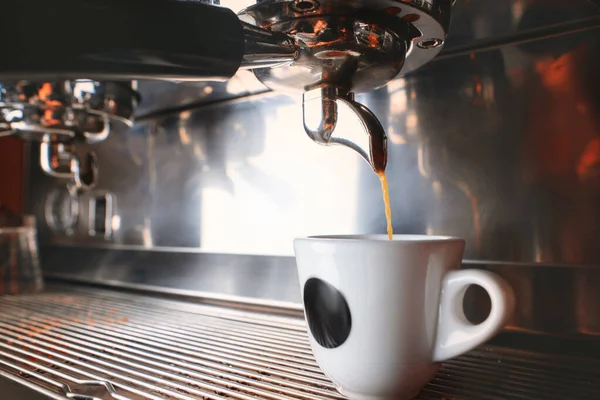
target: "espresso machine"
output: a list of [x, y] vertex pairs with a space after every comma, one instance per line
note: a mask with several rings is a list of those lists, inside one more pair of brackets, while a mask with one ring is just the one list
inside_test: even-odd
[[[99, 399], [344, 399], [318, 368], [308, 347], [291, 241], [296, 236], [324, 233], [384, 232], [385, 222], [377, 172], [389, 175], [394, 232], [461, 236], [468, 242], [463, 267], [491, 270], [509, 281], [517, 297], [517, 310], [503, 333], [484, 346], [445, 364], [418, 399], [481, 399], [598, 398], [600, 310], [600, 125], [597, 120], [600, 7], [592, 0], [570, 2], [522, 0], [165, 0], [148, 2], [108, 0], [21, 0], [4, 3], [3, 42], [0, 58], [0, 148], [17, 137], [24, 160], [18, 174], [23, 185], [21, 213], [34, 216], [44, 289], [26, 293], [0, 287], [0, 386], [14, 398]], [[475, 324], [487, 318], [490, 299], [475, 286], [465, 293], [465, 318]], [[2, 271], [13, 271], [9, 250]]]
[[[214, 6], [209, 2], [162, 2], [141, 10], [134, 4], [119, 2], [62, 2], [49, 8], [35, 2], [24, 2], [8, 6], [13, 15], [26, 15], [30, 25], [42, 27], [51, 22], [53, 35], [59, 37], [72, 36], [72, 31], [83, 32], [70, 46], [37, 46], [42, 31], [23, 27], [21, 21], [6, 27], [6, 33], [13, 32], [19, 39], [8, 44], [6, 60], [2, 67], [2, 124], [3, 135], [15, 134], [22, 138], [40, 142], [40, 167], [51, 176], [70, 179], [75, 187], [85, 189], [94, 185], [96, 170], [93, 152], [80, 161], [71, 148], [78, 143], [99, 143], [107, 138], [113, 125], [132, 126], [135, 108], [140, 99], [135, 80], [143, 78], [185, 81], [216, 81], [229, 79], [240, 69], [252, 70], [260, 82], [270, 89], [297, 92], [303, 95], [302, 109], [305, 129], [310, 138], [320, 144], [340, 144], [354, 149], [376, 170], [385, 170], [387, 155], [385, 131], [372, 111], [353, 99], [356, 92], [368, 92], [383, 86], [399, 74], [412, 71], [434, 58], [443, 46], [449, 27], [452, 1], [406, 3], [399, 7], [392, 1], [372, 1], [353, 4], [343, 1], [311, 1], [259, 2], [236, 15], [229, 9]], [[337, 104], [342, 104], [357, 115], [369, 139], [368, 150], [342, 137], [332, 137], [338, 120]], [[165, 13], [171, 13], [179, 23], [169, 27], [169, 33], [156, 32], [155, 24], [160, 23]], [[107, 31], [105, 20], [115, 20], [115, 26]], [[36, 52], [26, 53], [22, 49], [31, 47]], [[173, 40], [181, 44], [173, 48]]]

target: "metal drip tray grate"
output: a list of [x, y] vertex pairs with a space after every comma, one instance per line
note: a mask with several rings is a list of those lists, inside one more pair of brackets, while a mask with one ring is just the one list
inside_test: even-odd
[[[292, 317], [283, 317], [102, 290], [82, 288], [54, 290], [43, 294], [0, 298], [0, 374], [57, 398], [92, 399], [342, 399], [331, 382], [321, 373], [311, 354], [303, 321]], [[445, 364], [436, 377], [422, 392], [419, 399], [600, 399], [600, 361], [552, 357], [539, 354], [490, 347], [478, 350]]]

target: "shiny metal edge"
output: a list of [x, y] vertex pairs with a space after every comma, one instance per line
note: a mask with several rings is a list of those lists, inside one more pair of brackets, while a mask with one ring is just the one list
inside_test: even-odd
[[[568, 33], [575, 21], [581, 21], [595, 15], [599, 10], [598, 2], [594, 0], [571, 0], [567, 2], [542, 2], [535, 0], [480, 0], [476, 2], [458, 1], [454, 7], [449, 37], [437, 59], [464, 51], [468, 52], [483, 47], [502, 42], [509, 44], [516, 35], [525, 34], [545, 35], [544, 29], [549, 27], [553, 30], [553, 34]], [[252, 94], [265, 89], [250, 71], [242, 71], [234, 77], [232, 84], [220, 82], [196, 82], [192, 83], [159, 81], [139, 81], [140, 91], [144, 100], [139, 107], [139, 115], [180, 111], [233, 98]], [[515, 22], [522, 15], [535, 8], [546, 9], [555, 14], [553, 21], [549, 22], [543, 18], [532, 18], [532, 24], [524, 29]], [[236, 13], [256, 2], [245, 0], [221, 0], [221, 6], [230, 8]]]
[[193, 109], [208, 109], [219, 106], [246, 102], [252, 99], [256, 99], [279, 94], [265, 87], [264, 87], [259, 90], [249, 92], [237, 95], [233, 95], [229, 97], [223, 97], [215, 100], [209, 101], [200, 100], [196, 102], [191, 102], [172, 107], [155, 109], [142, 113], [135, 118], [137, 122], [151, 121], [157, 118], [168, 116]]
[[[445, 46], [436, 58], [430, 61], [432, 63], [449, 58], [483, 50], [488, 50], [506, 46], [527, 43], [533, 41], [597, 29], [600, 27], [600, 16], [591, 16], [551, 26], [543, 26], [535, 30], [498, 37], [491, 37], [449, 47]], [[238, 103], [260, 98], [280, 94], [265, 87], [240, 94], [227, 94], [217, 97], [182, 103], [174, 107], [167, 107], [157, 108], [152, 104], [149, 112], [145, 111], [135, 118], [139, 122], [192, 109], [200, 109], [204, 110], [212, 107]], [[252, 79], [245, 75], [241, 81], [246, 81]], [[172, 83], [161, 83], [166, 86]], [[217, 83], [210, 82], [213, 86]]]
[[[248, 305], [287, 315], [301, 316], [301, 294], [294, 257], [196, 253], [177, 253], [52, 246], [44, 246], [40, 249], [46, 279], [52, 281], [75, 282], [174, 297], [244, 308]], [[560, 266], [472, 262], [465, 260], [462, 267], [489, 270], [505, 278], [515, 291], [517, 306], [513, 317], [506, 326], [507, 331], [541, 335], [556, 335], [572, 338], [600, 338], [600, 293], [596, 290], [600, 277], [600, 269], [592, 267]], [[483, 289], [472, 287], [465, 296], [465, 313], [472, 322], [482, 322], [489, 313], [489, 298]]]
[[534, 41], [547, 39], [558, 36], [565, 35], [597, 29], [600, 24], [600, 16], [596, 15], [561, 23], [556, 25], [544, 26], [535, 29], [517, 33], [503, 37], [492, 37], [483, 39], [442, 50], [440, 53], [432, 62], [456, 56], [458, 56], [482, 50], [489, 50], [505, 46], [522, 44]]
[[299, 309], [301, 300], [294, 258], [286, 257], [179, 252], [175, 253], [104, 249], [77, 247], [41, 246], [40, 250], [46, 278], [57, 278], [89, 283], [94, 283], [166, 294], [177, 294], [197, 298], [204, 297], [231, 303], [244, 302], [267, 307]]
[[[466, 259], [506, 263], [535, 262], [544, 265], [600, 265], [597, 229], [598, 167], [600, 160], [593, 149], [597, 140], [595, 108], [597, 102], [595, 68], [600, 59], [596, 31], [537, 41], [523, 48], [515, 46], [437, 62], [425, 66], [418, 74], [363, 97], [367, 106], [382, 120], [389, 136], [388, 175], [395, 231], [405, 233], [453, 234], [467, 240]], [[364, 162], [350, 152], [313, 145], [303, 132], [300, 99], [272, 93], [265, 97], [182, 113], [136, 126], [133, 130], [113, 136], [95, 148], [103, 171], [97, 188], [114, 193], [118, 208], [114, 235], [109, 239], [89, 237], [87, 226], [79, 226], [70, 237], [40, 226], [41, 241], [51, 237], [85, 246], [95, 242], [102, 245], [141, 245], [145, 248], [186, 247], [212, 252], [293, 255], [291, 243], [294, 236], [321, 233], [376, 233], [386, 228], [381, 203], [380, 182]], [[34, 176], [30, 181], [32, 201], [40, 222], [48, 219], [40, 201], [57, 188]], [[332, 213], [322, 204], [339, 204], [340, 212]], [[80, 220], [88, 216], [83, 195]], [[557, 50], [562, 56], [556, 60], [545, 53]], [[548, 162], [563, 154], [563, 163]], [[224, 235], [223, 226], [230, 226], [231, 234]]]
[[211, 292], [178, 289], [174, 288], [168, 288], [147, 284], [139, 284], [106, 280], [100, 281], [88, 278], [82, 278], [74, 277], [68, 274], [59, 274], [51, 273], [45, 276], [49, 282], [62, 283], [84, 284], [92, 286], [115, 289], [128, 292], [175, 299], [179, 300], [198, 301], [203, 304], [212, 305], [242, 310], [249, 310], [257, 312], [268, 313], [279, 316], [283, 315], [301, 318], [303, 315], [303, 308], [301, 304], [296, 302], [256, 299], [232, 295], [222, 295], [217, 293]]
[[[99, 243], [93, 239], [88, 241], [84, 238], [74, 243], [62, 237], [53, 237], [46, 245], [54, 247], [71, 248], [85, 248], [103, 250], [130, 251], [146, 252], [173, 253], [199, 254], [231, 256], [256, 256], [256, 254], [248, 253], [217, 253], [199, 248], [175, 246], [145, 247], [144, 245], [130, 244]], [[595, 264], [577, 264], [542, 262], [512, 261], [501, 261], [489, 259], [474, 259], [466, 258], [462, 260], [464, 265], [475, 265], [492, 266], [496, 265], [505, 266], [517, 266], [543, 268], [560, 268], [597, 269], [600, 267]], [[269, 255], [264, 255], [264, 257], [272, 257]]]

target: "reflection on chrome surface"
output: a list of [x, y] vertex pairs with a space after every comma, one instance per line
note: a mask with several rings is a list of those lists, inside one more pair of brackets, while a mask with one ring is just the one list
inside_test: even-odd
[[[467, 239], [467, 259], [570, 264], [596, 264], [600, 262], [600, 134], [595, 110], [599, 103], [597, 30], [558, 37], [440, 60], [371, 94], [358, 96], [360, 100], [375, 112], [390, 135], [388, 167], [395, 232], [451, 234]], [[118, 202], [120, 226], [108, 243], [152, 247], [182, 247], [209, 252], [292, 255], [291, 239], [296, 236], [323, 233], [385, 232], [385, 223], [379, 181], [357, 155], [339, 148], [315, 146], [303, 133], [300, 98], [270, 93], [240, 101], [199, 108], [146, 121], [127, 132], [117, 133], [95, 149], [103, 172], [96, 188], [113, 192]], [[351, 114], [340, 118], [340, 129], [359, 140], [365, 140]], [[30, 198], [40, 198], [49, 187], [34, 177]], [[99, 243], [81, 231], [67, 239], [73, 243]]]
[[[52, 245], [41, 249], [41, 253], [46, 277], [102, 284], [133, 289], [179, 294], [191, 297], [205, 297], [210, 294], [220, 298], [245, 298], [254, 301], [281, 302], [301, 310], [301, 294], [294, 257], [261, 256], [203, 253], [193, 249], [168, 249], [171, 251], [137, 251], [113, 246], [106, 248]], [[515, 293], [517, 306], [513, 317], [506, 326], [510, 330], [537, 334], [541, 333], [580, 337], [585, 336], [600, 337], [600, 296], [597, 289], [600, 276], [600, 269], [595, 267], [548, 265], [543, 266], [533, 263], [506, 263], [498, 262], [480, 263], [466, 260], [463, 267], [486, 269], [498, 274], [509, 282]], [[466, 317], [473, 323], [482, 322], [489, 313], [489, 297], [483, 289], [474, 286], [466, 292], [464, 304]]]
[[[554, 1], [524, 0], [479, 0], [475, 1], [457, 1], [452, 10], [452, 22], [450, 31], [441, 54], [447, 51], [453, 52], [459, 49], [464, 49], [470, 45], [488, 40], [495, 40], [517, 34], [532, 32], [548, 26], [558, 26], [562, 24], [599, 16], [599, 9], [587, 0]], [[228, 82], [189, 82], [139, 81], [139, 89], [143, 100], [137, 109], [137, 115], [140, 116], [166, 109], [203, 104], [267, 90], [265, 86], [256, 79], [251, 71], [241, 70]], [[220, 5], [231, 9], [237, 13], [257, 2], [252, 0], [221, 0]], [[570, 42], [567, 38], [564, 42]]]
[[[514, 330], [578, 336], [600, 335], [600, 279], [600, 127], [597, 110], [600, 99], [598, 29], [539, 38], [471, 52], [464, 46], [483, 42], [598, 15], [598, 9], [589, 1], [481, 0], [477, 2], [457, 1], [446, 55], [412, 75], [394, 79], [387, 87], [357, 98], [378, 116], [389, 137], [388, 172], [395, 232], [459, 235], [468, 241], [465, 266], [488, 269], [504, 276], [515, 290], [519, 305], [509, 327]], [[45, 224], [39, 231], [45, 276], [179, 292], [201, 297], [207, 293], [300, 304], [294, 258], [273, 255], [291, 255], [293, 236], [324, 233], [384, 233], [386, 228], [379, 180], [355, 152], [317, 146], [303, 133], [301, 98], [266, 92], [266, 88], [247, 70], [228, 82], [195, 84], [139, 82], [142, 99], [138, 115], [148, 116], [131, 129], [116, 132], [95, 149], [102, 172], [94, 191], [83, 193], [53, 192], [57, 184], [32, 167], [27, 196], [31, 208]], [[365, 149], [369, 145], [352, 114], [340, 116], [342, 134]], [[475, 321], [487, 315], [486, 298], [473, 289], [466, 295], [468, 317]], [[111, 213], [89, 207], [108, 193], [114, 206]], [[112, 235], [95, 234], [96, 222]], [[31, 161], [40, 158], [33, 148]]]

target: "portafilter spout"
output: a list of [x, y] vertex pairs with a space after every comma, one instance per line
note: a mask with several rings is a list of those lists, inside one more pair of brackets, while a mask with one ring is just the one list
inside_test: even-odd
[[[387, 139], [382, 125], [371, 111], [354, 99], [354, 93], [369, 92], [387, 84], [399, 74], [410, 72], [432, 59], [442, 49], [448, 28], [453, 0], [401, 1], [371, 0], [262, 0], [239, 13], [241, 21], [261, 29], [253, 38], [261, 44], [246, 47], [259, 49], [260, 55], [246, 56], [246, 62], [261, 82], [271, 89], [303, 93], [303, 122], [305, 130], [312, 140], [323, 145], [338, 144], [351, 148], [360, 154], [377, 173], [384, 172], [387, 162]], [[338, 119], [339, 106], [346, 107], [356, 115], [369, 139], [368, 148], [337, 134], [333, 135]], [[260, 59], [267, 58], [271, 67], [261, 67]], [[251, 29], [244, 28], [247, 36]], [[264, 31], [269, 31], [272, 35], [265, 35]]]
[[[385, 171], [387, 163], [387, 138], [384, 128], [372, 111], [360, 103], [356, 102], [352, 92], [346, 93], [330, 85], [325, 86], [307, 91], [303, 94], [303, 121], [305, 131], [312, 140], [323, 145], [329, 145], [336, 144], [345, 146], [354, 150], [364, 158], [376, 173]], [[347, 106], [358, 118], [364, 131], [369, 137], [369, 149], [364, 149], [354, 142], [342, 137], [332, 136], [337, 124], [338, 112], [338, 102]]]

